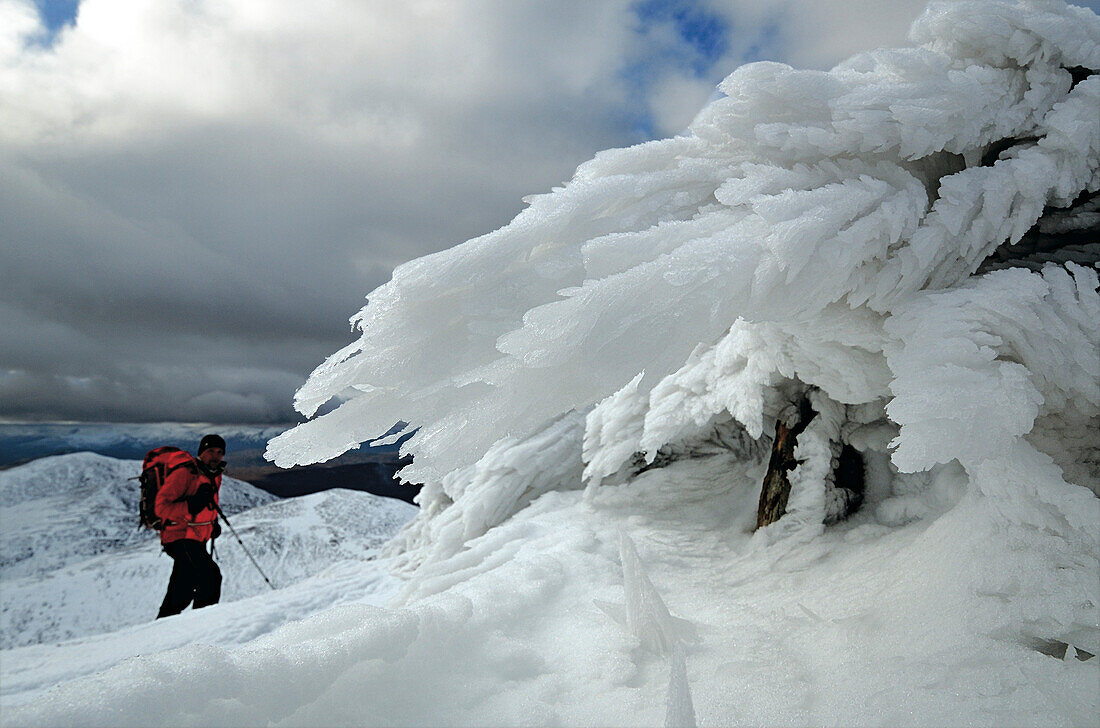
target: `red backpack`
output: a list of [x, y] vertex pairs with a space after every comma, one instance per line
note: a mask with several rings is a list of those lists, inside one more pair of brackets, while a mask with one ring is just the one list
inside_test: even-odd
[[[171, 446], [164, 446], [149, 451], [143, 460], [142, 471], [138, 478], [140, 485], [139, 520], [140, 527], [161, 531], [165, 526], [155, 512], [156, 496], [166, 477], [169, 472], [190, 462], [190, 455], [179, 448]], [[181, 452], [186, 458], [180, 457]]]

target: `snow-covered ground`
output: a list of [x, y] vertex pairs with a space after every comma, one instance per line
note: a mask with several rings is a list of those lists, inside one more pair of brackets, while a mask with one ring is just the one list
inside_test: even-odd
[[[669, 710], [669, 692], [688, 696], [699, 725], [1091, 725], [1098, 714], [1099, 661], [1054, 654], [1061, 643], [1096, 651], [1098, 630], [1050, 610], [1065, 594], [1044, 592], [1043, 580], [1060, 568], [1066, 592], [1092, 593], [1066, 544], [1055, 537], [1003, 526], [966, 488], [958, 473], [945, 473], [925, 517], [891, 526], [889, 502], [878, 503], [814, 540], [773, 542], [750, 534], [760, 468], [729, 480], [729, 462], [717, 456], [649, 472], [626, 486], [602, 489], [586, 502], [581, 491], [551, 493], [406, 585], [406, 594], [396, 595], [372, 564], [347, 562], [288, 588], [107, 635], [4, 652], [5, 725], [662, 725]], [[398, 608], [378, 607], [382, 596], [397, 596]], [[684, 681], [669, 680], [681, 655]], [[45, 694], [23, 693], [61, 683]], [[682, 709], [670, 724], [686, 725]]]
[[140, 461], [121, 461], [87, 452], [42, 459], [0, 474], [0, 655], [0, 699], [7, 706], [65, 678], [95, 672], [133, 655], [155, 653], [206, 638], [221, 644], [238, 644], [320, 609], [350, 602], [382, 603], [389, 597], [399, 582], [372, 564], [380, 548], [416, 511], [405, 503], [358, 492], [335, 490], [282, 501], [241, 481], [224, 478], [221, 502], [246, 547], [278, 590], [271, 591], [227, 528], [218, 544], [218, 559], [224, 576], [222, 604], [198, 613], [152, 622], [164, 593], [173, 562], [161, 552], [156, 534], [136, 527], [138, 485], [132, 478], [140, 471]]

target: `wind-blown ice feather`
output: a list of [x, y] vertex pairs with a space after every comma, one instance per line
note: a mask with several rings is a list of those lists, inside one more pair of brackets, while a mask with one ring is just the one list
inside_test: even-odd
[[[1100, 182], [1100, 22], [1093, 13], [1061, 2], [934, 3], [910, 31], [917, 48], [862, 53], [826, 73], [761, 62], [737, 69], [719, 86], [726, 95], [702, 110], [686, 135], [598, 154], [564, 187], [529, 199], [530, 206], [501, 230], [399, 267], [353, 320], [362, 337], [321, 365], [297, 394], [296, 405], [308, 417], [332, 397], [345, 400], [338, 408], [273, 440], [268, 453], [281, 466], [323, 460], [384, 434], [398, 420], [417, 430], [404, 448], [416, 458], [402, 477], [427, 484], [420, 518], [401, 548], [448, 555], [549, 488], [590, 485], [653, 461], [663, 448], [682, 446], [727, 419], [758, 440], [798, 390], [812, 389], [823, 408], [838, 413], [821, 421], [842, 440], [857, 424], [894, 430], [893, 469], [919, 471], [958, 459], [981, 490], [1006, 461], [1043, 470], [1044, 457], [1067, 494], [1031, 493], [1078, 527], [1097, 516], [1097, 500], [1079, 484], [1100, 492], [1098, 360], [1100, 304], [1095, 270], [1077, 265], [975, 274], [997, 249], [1023, 240], [1047, 209], [1086, 205], [1069, 216], [1069, 228], [1087, 219]], [[795, 478], [791, 504], [810, 503], [808, 521], [828, 515], [828, 446], [822, 464], [812, 459]], [[540, 438], [565, 428], [545, 477], [526, 467]], [[864, 452], [889, 455], [882, 442]]]

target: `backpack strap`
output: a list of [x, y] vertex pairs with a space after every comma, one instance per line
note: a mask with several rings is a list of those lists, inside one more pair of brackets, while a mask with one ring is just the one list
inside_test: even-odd
[[143, 463], [143, 469], [146, 469], [152, 465], [154, 461], [161, 457], [163, 455], [174, 452], [182, 452], [179, 448], [172, 446], [162, 446], [149, 451], [145, 456]]
[[[188, 454], [186, 459], [181, 458], [178, 462], [168, 465], [165, 467], [161, 482], [163, 484], [169, 475], [178, 470], [182, 469], [186, 469], [195, 474], [199, 474], [199, 470], [195, 463], [194, 459]], [[188, 496], [184, 496], [173, 501], [177, 503], [182, 502], [186, 500]]]
[[171, 473], [182, 468], [189, 468], [192, 472], [197, 473], [199, 469], [194, 465], [193, 461], [182, 461], [166, 468], [164, 475], [166, 477]]

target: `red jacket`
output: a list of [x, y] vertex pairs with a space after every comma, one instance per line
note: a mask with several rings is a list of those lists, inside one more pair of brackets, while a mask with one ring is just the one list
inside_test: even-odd
[[197, 459], [188, 453], [182, 451], [173, 455], [168, 465], [164, 483], [158, 491], [155, 503], [155, 512], [167, 525], [160, 535], [162, 544], [184, 539], [190, 539], [204, 542], [210, 540], [218, 515], [213, 507], [207, 507], [195, 514], [190, 514], [186, 497], [195, 495], [201, 486], [211, 482], [214, 487], [214, 503], [218, 504], [221, 481], [220, 474], [212, 477], [201, 470]]

